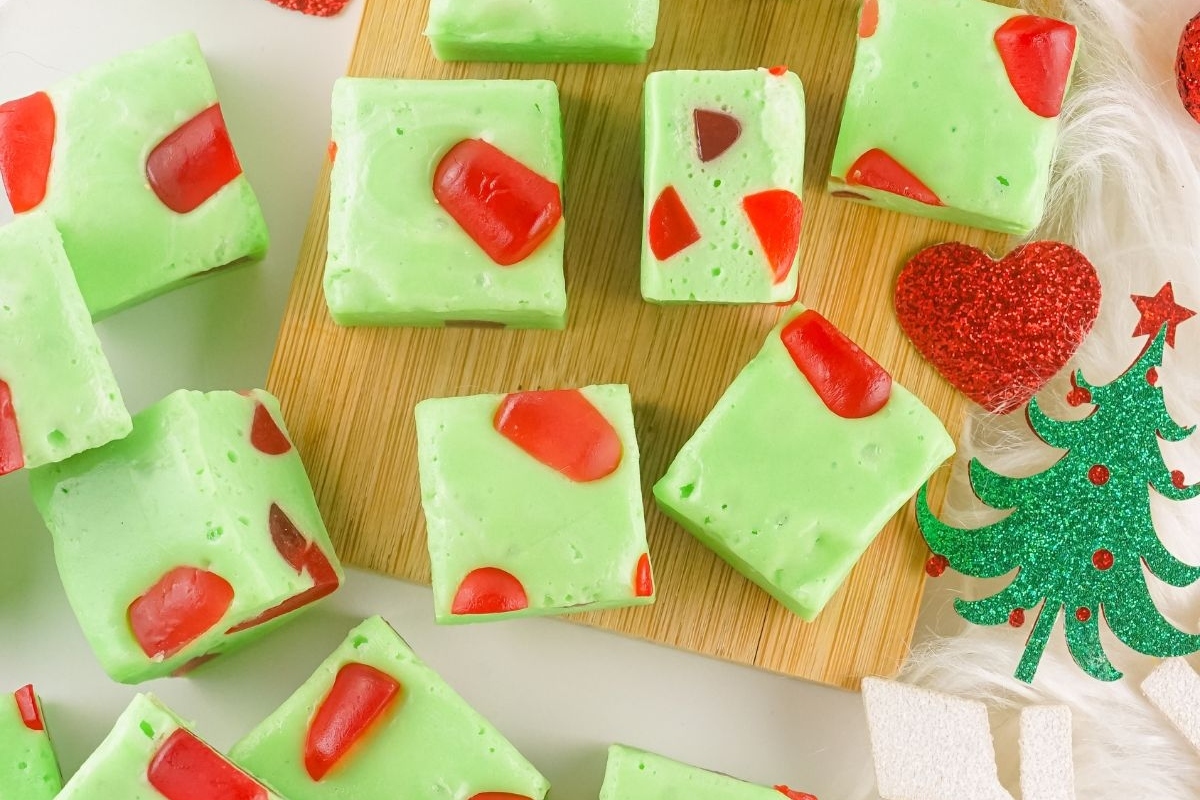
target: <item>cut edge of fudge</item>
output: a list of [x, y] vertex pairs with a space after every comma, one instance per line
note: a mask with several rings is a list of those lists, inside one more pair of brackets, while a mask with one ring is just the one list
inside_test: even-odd
[[[613, 744], [608, 749], [605, 773], [598, 800], [625, 800], [631, 797], [643, 796], [666, 797], [698, 796], [704, 800], [783, 800], [818, 800], [813, 795], [792, 789], [785, 785], [766, 786], [686, 763], [646, 750], [622, 744]], [[645, 792], [640, 792], [626, 784], [636, 782]], [[670, 773], [660, 780], [660, 772]], [[653, 784], [658, 784], [658, 791], [654, 790]]]

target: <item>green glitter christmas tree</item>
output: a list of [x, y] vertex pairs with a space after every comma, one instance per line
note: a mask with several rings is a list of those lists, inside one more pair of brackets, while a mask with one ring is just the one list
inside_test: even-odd
[[969, 469], [971, 485], [984, 505], [1012, 513], [995, 523], [976, 529], [960, 529], [941, 522], [930, 510], [925, 489], [918, 495], [917, 520], [933, 555], [925, 568], [935, 578], [948, 566], [966, 575], [990, 579], [1018, 570], [1012, 582], [994, 595], [978, 600], [955, 600], [958, 613], [974, 624], [1025, 626], [1027, 614], [1037, 614], [1015, 677], [1031, 683], [1061, 609], [1064, 613], [1067, 643], [1076, 663], [1095, 678], [1111, 681], [1122, 677], [1102, 650], [1099, 617], [1121, 641], [1143, 654], [1164, 657], [1185, 655], [1200, 650], [1200, 636], [1182, 632], [1165, 620], [1150, 597], [1142, 565], [1171, 586], [1184, 587], [1200, 579], [1200, 569], [1179, 561], [1160, 543], [1151, 518], [1150, 491], [1175, 501], [1200, 496], [1200, 484], [1187, 485], [1181, 472], [1169, 470], [1163, 460], [1158, 439], [1175, 442], [1188, 438], [1196, 429], [1180, 427], [1168, 414], [1157, 378], [1165, 346], [1174, 346], [1175, 327], [1194, 313], [1175, 304], [1170, 283], [1154, 297], [1133, 296], [1142, 316], [1133, 336], [1154, 335], [1132, 367], [1108, 385], [1092, 386], [1076, 371], [1068, 401], [1073, 405], [1093, 404], [1095, 410], [1083, 420], [1061, 421], [1047, 417], [1033, 398], [1027, 406], [1027, 419], [1034, 432], [1048, 444], [1067, 452], [1043, 473], [1017, 478], [997, 474], [973, 459]]

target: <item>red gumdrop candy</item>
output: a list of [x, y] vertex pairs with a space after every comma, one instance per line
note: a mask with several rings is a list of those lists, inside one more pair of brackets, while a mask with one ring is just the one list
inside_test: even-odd
[[671, 185], [663, 190], [651, 209], [648, 233], [651, 250], [658, 261], [664, 261], [700, 240], [700, 234], [676, 189]]
[[266, 406], [261, 403], [256, 404], [250, 435], [251, 445], [261, 452], [268, 455], [281, 455], [290, 451], [292, 447], [290, 440], [283, 432]]
[[553, 390], [516, 393], [505, 396], [493, 419], [494, 429], [532, 457], [576, 482], [588, 482], [601, 479], [613, 473], [621, 463], [623, 452], [621, 440], [610, 422], [578, 390]]
[[314, 781], [321, 781], [368, 732], [371, 726], [382, 718], [392, 707], [402, 692], [401, 684], [394, 678], [371, 666], [360, 663], [348, 663], [340, 668], [329, 692], [318, 707], [309, 725], [305, 744], [304, 761], [306, 770]]
[[806, 377], [829, 410], [841, 417], [852, 419], [869, 417], [883, 408], [891, 397], [892, 377], [876, 362], [817, 312], [807, 309], [790, 322], [781, 332], [781, 339], [796, 365]]
[[1021, 15], [1009, 19], [995, 33], [994, 40], [1011, 84], [1024, 105], [1032, 112], [1042, 117], [1053, 118], [1060, 113], [1075, 53], [1077, 32], [1073, 26], [1061, 21], [1030, 15]]
[[793, 193], [786, 190], [770, 190], [744, 197], [742, 204], [773, 272], [775, 285], [784, 282], [792, 269], [798, 251], [803, 219], [803, 202]]
[[300, 573], [304, 568], [310, 546], [309, 542], [277, 504], [272, 504], [269, 514], [269, 529], [274, 546], [287, 563]]
[[4, 475], [21, 469], [24, 465], [23, 449], [20, 440], [19, 429], [10, 389], [7, 383], [0, 379], [0, 475]]
[[859, 22], [858, 35], [862, 38], [871, 38], [876, 32], [878, 27], [879, 17], [879, 9], [878, 0], [863, 0], [862, 8]]
[[528, 607], [527, 595], [520, 581], [508, 572], [494, 567], [485, 567], [474, 570], [465, 577], [460, 585], [452, 604], [451, 612], [456, 615], [468, 615], [502, 613], [521, 610]]
[[639, 559], [635, 571], [634, 583], [635, 597], [651, 597], [654, 593], [654, 586], [650, 559], [648, 554], [643, 554]]
[[45, 198], [51, 165], [56, 126], [56, 114], [48, 94], [40, 92], [30, 96], [0, 104], [0, 175], [14, 212], [22, 213], [37, 207]]
[[131, 603], [128, 609], [128, 618], [133, 634], [146, 655], [151, 658], [172, 656], [214, 626], [226, 613], [234, 598], [234, 589], [224, 578], [212, 572], [192, 567], [177, 567], [167, 573], [145, 593]]
[[27, 729], [37, 731], [45, 731], [45, 725], [40, 713], [35, 692], [32, 685], [25, 685], [14, 692], [14, 699], [22, 722]]
[[723, 154], [738, 141], [742, 133], [742, 126], [736, 117], [724, 112], [701, 109], [696, 109], [693, 113], [695, 134], [697, 142], [698, 156], [702, 162], [710, 162]]
[[268, 792], [263, 786], [222, 757], [192, 734], [181, 728], [172, 733], [154, 756], [148, 767], [147, 778], [152, 787], [168, 800], [267, 800]]
[[796, 791], [791, 789], [785, 785], [778, 785], [772, 788], [783, 794], [791, 800], [819, 800], [815, 796], [808, 793]]
[[512, 266], [526, 259], [551, 235], [562, 216], [560, 193], [557, 185], [487, 142], [470, 138], [455, 145], [440, 162], [435, 172], [433, 191], [438, 201], [470, 237], [496, 263], [502, 266]]
[[860, 156], [847, 173], [846, 181], [848, 185], [864, 186], [906, 197], [928, 205], [939, 206], [943, 205], [939, 197], [919, 179], [882, 149], [872, 149]]
[[190, 212], [201, 205], [243, 172], [228, 134], [219, 103], [201, 112], [171, 133], [151, 151], [146, 163], [146, 174], [151, 188], [162, 202], [171, 210], [181, 214]]

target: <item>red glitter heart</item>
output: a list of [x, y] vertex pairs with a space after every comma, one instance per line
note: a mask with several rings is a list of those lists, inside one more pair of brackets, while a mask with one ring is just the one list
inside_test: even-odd
[[896, 286], [895, 305], [900, 324], [922, 355], [954, 386], [989, 411], [1005, 413], [1025, 403], [1067, 363], [1093, 325], [1099, 309], [1101, 287], [1093, 265], [1073, 247], [1057, 242], [1036, 242], [1022, 246], [998, 262], [977, 248], [959, 243], [940, 244], [920, 252], [904, 267]]
[[349, 0], [268, 0], [285, 9], [297, 11], [307, 15], [322, 17], [336, 16], [345, 6]]
[[1189, 21], [1182, 33], [1177, 51], [1176, 74], [1178, 91], [1185, 107], [1189, 114], [1200, 122], [1200, 14]]

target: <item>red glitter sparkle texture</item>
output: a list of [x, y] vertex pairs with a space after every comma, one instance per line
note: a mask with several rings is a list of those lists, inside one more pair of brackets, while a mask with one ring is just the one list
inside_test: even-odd
[[1182, 32], [1178, 48], [1176, 67], [1177, 88], [1185, 109], [1195, 120], [1200, 121], [1200, 14], [1189, 21]]
[[297, 11], [311, 16], [326, 17], [337, 15], [347, 5], [349, 0], [268, 0], [285, 9]]

